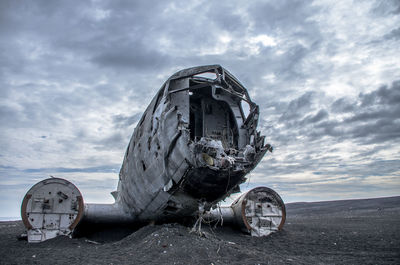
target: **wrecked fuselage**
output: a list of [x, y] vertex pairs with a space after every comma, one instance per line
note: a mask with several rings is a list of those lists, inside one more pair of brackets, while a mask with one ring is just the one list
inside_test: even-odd
[[[264, 144], [264, 138], [256, 129], [259, 116], [259, 107], [250, 98], [247, 91], [235, 77], [219, 65], [213, 65], [190, 68], [177, 72], [167, 80], [150, 103], [135, 129], [126, 151], [120, 172], [117, 190], [112, 193], [115, 199], [115, 204], [85, 204], [83, 215], [81, 207], [71, 222], [76, 225], [76, 218], [98, 223], [110, 223], [160, 221], [168, 221], [198, 215], [200, 206], [202, 211], [206, 211], [234, 192], [239, 192], [239, 185], [246, 180], [245, 175], [257, 165], [267, 151], [272, 151], [270, 144]], [[29, 211], [22, 212], [23, 218]], [[277, 207], [284, 208], [283, 202]]]
[[[205, 201], [205, 210], [235, 191], [239, 191], [239, 185], [245, 181], [245, 175], [256, 166], [270, 146], [264, 146], [264, 138], [256, 130], [259, 114], [259, 107], [251, 101], [245, 88], [230, 74], [220, 66], [205, 66], [180, 71], [167, 80], [150, 104], [139, 122], [127, 149], [120, 173], [120, 180], [117, 192], [117, 201], [123, 206], [124, 210], [140, 220], [161, 219], [170, 217], [191, 215], [198, 210], [199, 200]], [[244, 104], [248, 104], [249, 114], [245, 115]], [[213, 78], [204, 78], [204, 73], [208, 73]]]

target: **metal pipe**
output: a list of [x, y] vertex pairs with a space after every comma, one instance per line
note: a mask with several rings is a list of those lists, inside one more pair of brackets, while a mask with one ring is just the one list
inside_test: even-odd
[[124, 211], [120, 204], [115, 203], [113, 204], [94, 204], [84, 204], [84, 213], [83, 220], [92, 223], [128, 223], [132, 222], [136, 220], [136, 218]]

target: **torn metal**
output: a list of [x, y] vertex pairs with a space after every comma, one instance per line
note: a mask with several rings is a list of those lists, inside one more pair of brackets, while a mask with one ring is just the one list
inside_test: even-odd
[[[251, 100], [247, 91], [241, 83], [225, 69], [218, 65], [210, 65], [185, 69], [174, 74], [165, 82], [147, 108], [135, 129], [126, 151], [120, 172], [117, 190], [111, 193], [115, 199], [115, 204], [86, 204], [77, 209], [85, 214], [78, 215], [76, 221], [81, 219], [91, 222], [104, 223], [162, 221], [169, 221], [197, 215], [199, 203], [203, 203], [205, 212], [231, 194], [240, 191], [239, 185], [246, 180], [245, 176], [258, 164], [267, 151], [272, 151], [271, 145], [264, 143], [265, 138], [256, 129], [259, 117], [259, 107]], [[30, 208], [26, 210], [22, 212], [23, 217]], [[250, 232], [254, 234], [264, 232]], [[43, 209], [43, 215], [47, 214]]]

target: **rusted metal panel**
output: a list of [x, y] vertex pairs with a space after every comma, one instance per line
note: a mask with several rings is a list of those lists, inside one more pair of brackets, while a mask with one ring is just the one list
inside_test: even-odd
[[29, 242], [39, 242], [53, 238], [59, 235], [70, 235], [75, 227], [82, 218], [84, 210], [84, 205], [81, 193], [73, 184], [66, 180], [57, 178], [49, 178], [36, 184], [28, 191], [23, 200], [21, 208], [21, 216], [24, 224], [28, 230], [27, 235]]

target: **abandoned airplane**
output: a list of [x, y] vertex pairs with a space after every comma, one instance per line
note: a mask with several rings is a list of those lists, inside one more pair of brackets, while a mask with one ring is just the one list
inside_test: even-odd
[[112, 193], [115, 199], [114, 204], [98, 204], [84, 203], [83, 198], [77, 187], [65, 179], [55, 178], [46, 179], [36, 184], [28, 191], [23, 200], [21, 210], [22, 220], [27, 229], [28, 242], [39, 242], [61, 235], [70, 235], [81, 221], [99, 223], [170, 222], [186, 217], [203, 217], [209, 219], [223, 218], [224, 223], [232, 223], [255, 236], [264, 236], [281, 229], [285, 221], [285, 205], [277, 193], [267, 187], [259, 187], [249, 191], [241, 196], [229, 207], [217, 207], [218, 202], [232, 194], [240, 191], [239, 185], [246, 180], [246, 176], [260, 161], [267, 151], [272, 151], [271, 145], [264, 143], [265, 136], [261, 136], [256, 129], [259, 117], [259, 107], [251, 100], [247, 91], [241, 83], [225, 69], [217, 64], [184, 69], [171, 76], [163, 85], [149, 105], [137, 125], [127, 148], [119, 175], [118, 189]]

